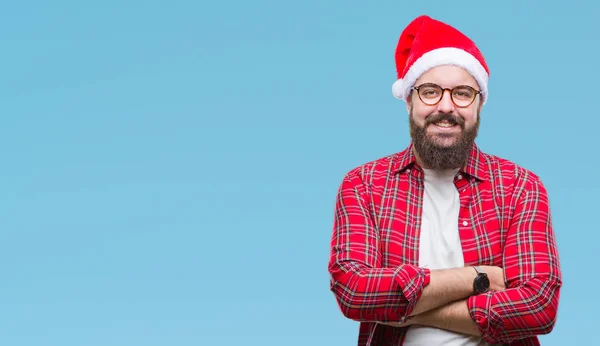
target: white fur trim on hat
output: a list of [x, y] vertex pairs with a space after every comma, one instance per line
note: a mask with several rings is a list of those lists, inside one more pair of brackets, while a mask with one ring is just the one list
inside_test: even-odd
[[435, 49], [424, 54], [416, 61], [412, 65], [404, 77], [395, 81], [392, 87], [392, 92], [395, 97], [406, 101], [411, 89], [418, 78], [424, 73], [434, 67], [442, 65], [453, 65], [462, 67], [472, 75], [480, 87], [482, 99], [482, 103], [486, 102], [488, 94], [487, 86], [489, 77], [485, 69], [479, 61], [472, 55], [461, 49], [450, 47]]

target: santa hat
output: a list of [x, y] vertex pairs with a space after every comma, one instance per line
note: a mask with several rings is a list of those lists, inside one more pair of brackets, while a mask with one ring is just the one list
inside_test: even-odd
[[416, 18], [406, 27], [400, 36], [395, 55], [397, 74], [397, 80], [393, 83], [392, 92], [395, 97], [406, 101], [415, 82], [422, 74], [434, 67], [448, 64], [462, 67], [472, 75], [479, 85], [483, 104], [486, 102], [488, 94], [487, 86], [489, 77], [489, 70], [483, 56], [473, 41], [452, 26], [424, 15]]

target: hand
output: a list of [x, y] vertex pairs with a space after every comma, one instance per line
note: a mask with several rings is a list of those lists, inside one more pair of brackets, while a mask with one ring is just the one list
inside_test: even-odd
[[487, 275], [490, 281], [490, 291], [501, 291], [506, 289], [504, 271], [501, 267], [493, 266], [479, 266]]

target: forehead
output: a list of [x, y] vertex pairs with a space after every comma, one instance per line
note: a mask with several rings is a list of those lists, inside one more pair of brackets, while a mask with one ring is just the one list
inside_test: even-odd
[[424, 73], [416, 80], [415, 85], [419, 85], [425, 83], [434, 83], [444, 87], [453, 87], [459, 85], [468, 85], [474, 88], [478, 89], [478, 85], [474, 77], [461, 67], [450, 65], [441, 65], [433, 68]]

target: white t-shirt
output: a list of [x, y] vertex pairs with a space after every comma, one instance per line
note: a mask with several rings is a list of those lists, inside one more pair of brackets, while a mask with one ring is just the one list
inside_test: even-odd
[[[458, 218], [460, 206], [459, 195], [453, 181], [458, 170], [437, 171], [425, 169], [425, 178], [422, 219], [419, 248], [419, 266], [431, 269], [439, 269], [464, 267], [464, 261], [458, 227]], [[404, 346], [433, 346], [438, 345], [461, 346], [485, 346], [489, 345], [482, 338], [419, 325], [414, 325], [409, 328], [405, 337]]]

